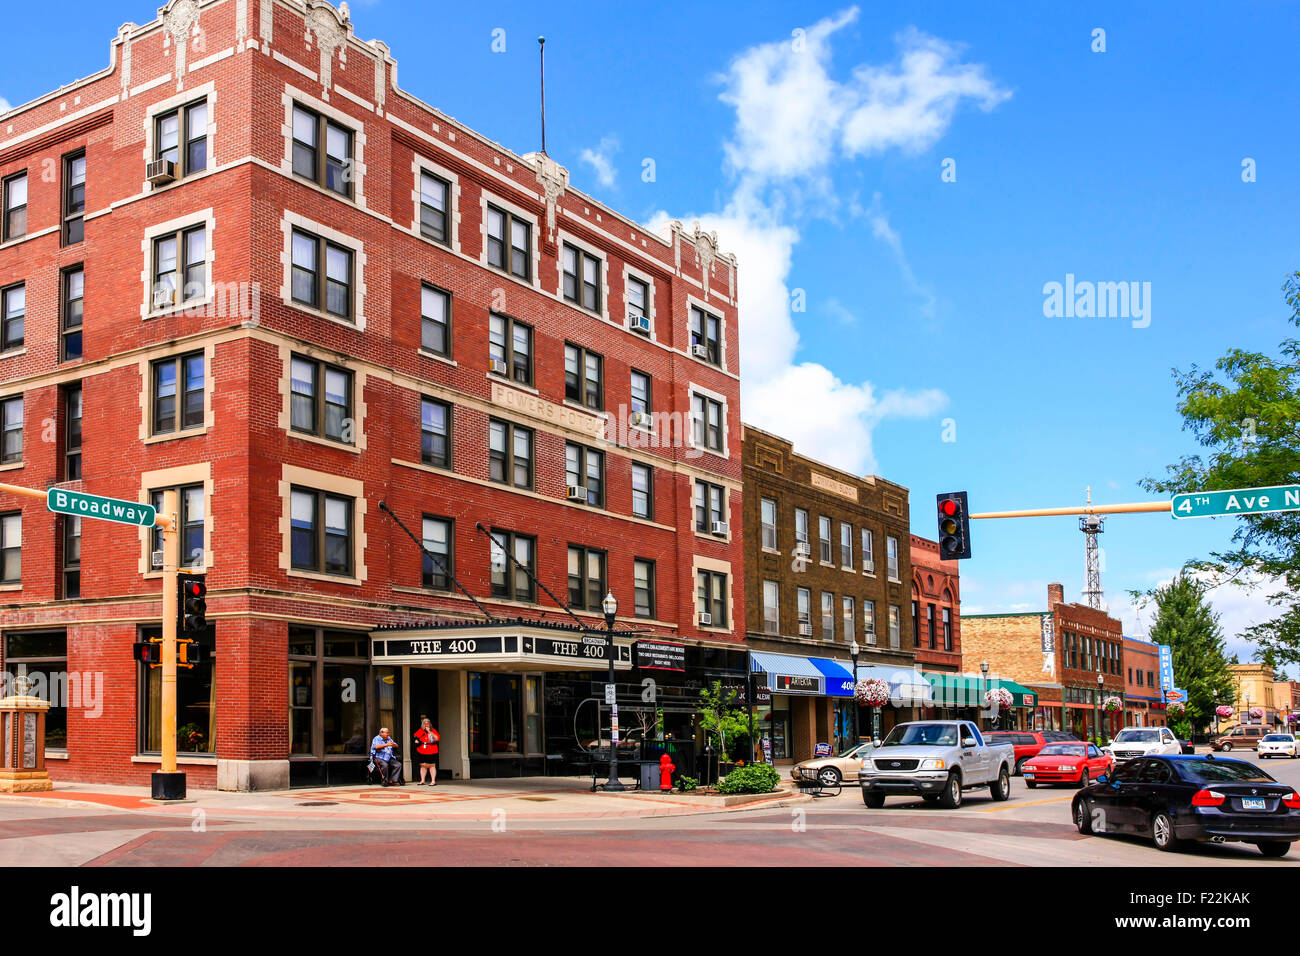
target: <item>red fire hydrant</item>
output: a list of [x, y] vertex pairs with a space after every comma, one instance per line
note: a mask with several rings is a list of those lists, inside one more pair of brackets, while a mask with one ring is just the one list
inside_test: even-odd
[[671, 777], [676, 768], [668, 754], [663, 754], [660, 759], [660, 769], [661, 777], [660, 790], [667, 791], [672, 789], [672, 782]]

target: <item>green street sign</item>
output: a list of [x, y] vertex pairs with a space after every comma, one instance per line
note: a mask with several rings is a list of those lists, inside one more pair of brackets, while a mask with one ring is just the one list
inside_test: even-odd
[[45, 495], [48, 510], [55, 513], [97, 519], [143, 527], [152, 527], [156, 520], [156, 510], [152, 505], [50, 487]]
[[1300, 510], [1300, 485], [1288, 485], [1257, 488], [1179, 494], [1170, 499], [1173, 518], [1188, 518], [1237, 515]]

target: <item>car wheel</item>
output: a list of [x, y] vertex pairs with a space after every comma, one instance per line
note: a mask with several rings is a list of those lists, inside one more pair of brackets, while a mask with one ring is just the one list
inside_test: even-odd
[[955, 809], [961, 807], [962, 797], [961, 783], [960, 776], [954, 772], [949, 774], [945, 787], [940, 796], [940, 804], [947, 809]]
[[1166, 813], [1162, 811], [1153, 815], [1151, 823], [1151, 830], [1153, 842], [1157, 848], [1163, 851], [1173, 851], [1178, 849], [1180, 842], [1174, 835], [1174, 826], [1171, 817]]
[[879, 809], [883, 807], [885, 802], [885, 794], [879, 792], [863, 790], [863, 797], [864, 803], [868, 808], [875, 809]]
[[1290, 843], [1285, 841], [1264, 841], [1255, 844], [1263, 856], [1273, 858], [1278, 858], [1286, 855], [1290, 849]]
[[1080, 780], [1078, 785], [1080, 789], [1088, 787], [1090, 783], [1090, 777], [1089, 773], [1086, 769], [1081, 772]]
[[1074, 814], [1074, 820], [1076, 827], [1081, 834], [1089, 835], [1093, 834], [1091, 812], [1089, 808], [1085, 805], [1086, 801], [1080, 799], [1075, 801]]
[[1233, 748], [1233, 744], [1229, 742], [1225, 742], [1221, 748], [1222, 752], [1231, 752]]
[[818, 772], [818, 781], [824, 787], [836, 787], [840, 785], [841, 781], [841, 776], [839, 771], [833, 767], [826, 767]]
[[1011, 785], [1010, 776], [1005, 765], [1000, 770], [998, 777], [994, 784], [990, 788], [990, 792], [994, 801], [1005, 801], [1009, 799], [1011, 790]]
[[1027, 756], [1016, 761], [1014, 771], [1014, 775], [1019, 776], [1023, 776], [1023, 768], [1028, 759]]

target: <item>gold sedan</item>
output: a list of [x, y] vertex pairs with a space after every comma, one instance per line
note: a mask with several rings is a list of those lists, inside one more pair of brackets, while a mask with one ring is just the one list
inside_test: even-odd
[[862, 761], [874, 748], [872, 743], [866, 742], [845, 751], [837, 756], [816, 757], [796, 764], [791, 773], [792, 778], [795, 782], [816, 780], [824, 787], [836, 787], [842, 782], [856, 782], [862, 765]]

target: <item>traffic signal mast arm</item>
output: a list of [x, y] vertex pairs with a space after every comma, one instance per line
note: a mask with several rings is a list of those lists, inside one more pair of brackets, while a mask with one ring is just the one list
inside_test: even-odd
[[1096, 514], [1140, 513], [1147, 512], [1169, 512], [1172, 508], [1171, 501], [1157, 501], [1108, 505], [1089, 505], [1058, 508], [1032, 509], [994, 512], [975, 513], [969, 515], [970, 519], [984, 519], [1047, 516], [1066, 516]]

